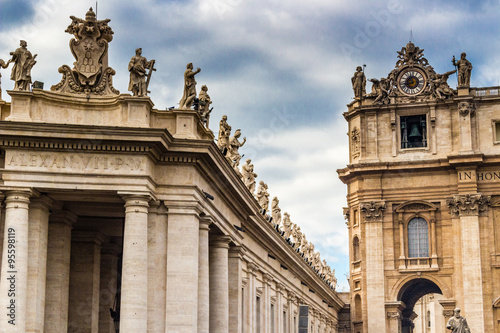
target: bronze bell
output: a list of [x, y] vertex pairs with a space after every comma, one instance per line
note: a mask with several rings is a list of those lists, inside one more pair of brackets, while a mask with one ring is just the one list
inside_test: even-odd
[[411, 128], [409, 136], [410, 138], [415, 137], [420, 137], [422, 136], [420, 132], [417, 124], [413, 124], [412, 126], [411, 124]]

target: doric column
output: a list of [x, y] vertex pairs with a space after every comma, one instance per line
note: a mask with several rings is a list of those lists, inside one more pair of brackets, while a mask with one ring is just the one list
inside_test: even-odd
[[168, 209], [168, 229], [167, 260], [167, 312], [166, 314], [167, 322], [166, 326], [169, 331], [190, 332], [196, 332], [198, 325], [198, 294], [199, 236], [200, 232], [199, 219], [200, 210], [196, 202], [189, 202], [185, 203], [173, 202], [171, 203], [165, 202]]
[[217, 236], [210, 240], [210, 297], [210, 332], [219, 333], [227, 333], [229, 325], [229, 312], [228, 303], [229, 299], [228, 278], [228, 255], [229, 243], [232, 239], [228, 236]]
[[247, 303], [248, 305], [248, 310], [249, 328], [248, 333], [252, 333], [256, 332], [256, 313], [255, 309], [256, 291], [255, 281], [258, 268], [256, 264], [252, 262], [247, 262], [248, 282], [248, 287], [249, 293], [248, 291], [249, 298]]
[[228, 257], [229, 265], [229, 332], [242, 333], [242, 329], [244, 325], [243, 319], [242, 306], [243, 297], [242, 290], [243, 256], [245, 252], [244, 248], [240, 246], [230, 246]]
[[27, 304], [29, 304], [27, 311], [27, 319], [26, 332], [43, 332], [44, 328], [44, 318], [46, 290], [47, 247], [48, 238], [49, 210], [54, 202], [46, 196], [42, 196], [31, 200], [29, 208], [29, 238], [28, 283]]
[[482, 280], [481, 249], [481, 245], [479, 221], [479, 215], [486, 213], [490, 202], [490, 197], [484, 196], [480, 194], [467, 194], [463, 195], [456, 195], [447, 201], [451, 212], [452, 218], [459, 218], [461, 233], [462, 272], [464, 300], [464, 305], [463, 312], [468, 322], [470, 327], [479, 332], [484, 332], [484, 310]]
[[6, 315], [3, 315], [0, 321], [0, 332], [25, 332], [26, 330], [28, 271], [28, 241], [29, 233], [28, 229], [30, 196], [32, 195], [32, 191], [6, 191], [6, 197], [5, 202], [6, 208], [1, 272], [0, 293], [0, 307], [5, 310]]
[[71, 242], [71, 253], [69, 295], [68, 328], [68, 332], [79, 331], [93, 333], [97, 333], [99, 328], [99, 302], [100, 280], [100, 266], [101, 244], [105, 237], [97, 231], [87, 231], [73, 230]]
[[125, 220], [123, 246], [122, 279], [121, 288], [120, 325], [120, 333], [145, 332], [147, 327], [147, 304], [148, 260], [148, 210], [150, 197], [146, 195], [139, 195], [129, 194], [123, 196], [125, 203]]
[[209, 227], [212, 222], [212, 217], [205, 215], [200, 217], [199, 228], [199, 254], [198, 263], [199, 261], [198, 270], [198, 328], [197, 332], [202, 333], [208, 333], [210, 326], [210, 297], [209, 252]]
[[366, 331], [369, 327], [370, 331], [381, 332], [385, 332], [385, 320], [384, 301], [385, 297], [384, 274], [383, 220], [383, 215], [385, 208], [385, 202], [367, 202], [360, 205], [365, 226], [366, 262], [366, 273], [364, 276], [366, 279], [366, 299], [363, 300], [367, 306], [367, 311], [366, 316], [368, 323], [363, 323]]
[[267, 273], [264, 273], [263, 276], [264, 287], [263, 294], [263, 320], [264, 326], [263, 324], [264, 329], [263, 332], [266, 333], [274, 333], [272, 332], [271, 332], [270, 311], [271, 297], [270, 293], [271, 289], [271, 285], [274, 280], [273, 276]]
[[58, 211], [50, 214], [49, 224], [47, 254], [46, 292], [44, 332], [65, 333], [69, 330], [67, 329], [68, 321], [69, 289], [71, 239], [71, 231], [72, 225], [77, 219], [76, 215], [67, 211]]
[[110, 242], [102, 244], [101, 249], [100, 272], [99, 306], [99, 332], [106, 333], [115, 332], [114, 321], [110, 314], [110, 309], [116, 310], [115, 307], [115, 303], [117, 291], [118, 267], [119, 256], [121, 252], [121, 245], [114, 243], [108, 243]]
[[166, 276], [167, 254], [167, 208], [159, 201], [151, 201], [150, 204], [148, 218], [148, 278], [148, 296], [147, 313], [148, 319], [147, 332], [165, 332], [166, 328], [165, 318], [166, 314], [166, 286], [167, 280]]
[[401, 326], [402, 312], [406, 306], [403, 302], [398, 301], [396, 302], [389, 302], [385, 304], [386, 316], [388, 331], [391, 332], [401, 332]]

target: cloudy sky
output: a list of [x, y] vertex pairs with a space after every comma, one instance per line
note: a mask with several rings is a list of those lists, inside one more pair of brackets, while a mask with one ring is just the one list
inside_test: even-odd
[[[248, 143], [239, 151], [253, 160], [258, 178], [267, 182], [271, 196], [278, 196], [283, 210], [290, 213], [292, 221], [298, 224], [333, 268], [339, 281], [339, 290], [347, 289], [348, 255], [347, 231], [342, 214], [342, 207], [346, 206], [346, 187], [338, 180], [336, 169], [343, 168], [348, 160], [347, 127], [342, 115], [353, 96], [350, 80], [357, 65], [366, 64], [365, 74], [369, 78], [385, 77], [396, 64], [396, 52], [410, 40], [423, 49], [431, 65], [440, 73], [453, 69], [450, 59], [465, 51], [473, 65], [471, 86], [500, 86], [500, 30], [498, 22], [500, 7], [499, 1], [315, 0], [194, 0], [160, 1], [100, 0], [97, 9], [98, 19], [109, 18], [115, 36], [109, 47], [109, 65], [117, 71], [113, 85], [123, 93], [127, 93], [128, 79], [127, 65], [136, 48], [142, 47], [144, 57], [156, 60], [157, 71], [153, 76], [149, 94], [158, 109], [176, 106], [182, 95], [183, 75], [187, 61], [203, 70], [196, 76], [199, 88], [203, 83], [208, 86], [214, 109], [210, 126], [216, 133], [219, 119], [226, 114], [233, 129], [240, 128]], [[95, 1], [65, 0], [0, 0], [0, 58], [8, 60], [10, 51], [17, 49], [20, 39], [26, 39], [30, 52], [38, 54], [38, 62], [32, 72], [33, 80], [44, 81], [46, 90], [61, 80], [57, 68], [64, 64], [71, 65], [74, 61], [68, 46], [71, 36], [63, 31], [70, 23], [69, 15], [83, 18], [89, 7], [95, 7]], [[3, 70], [3, 91], [13, 89], [13, 82], [8, 80], [10, 70]], [[456, 76], [449, 81], [451, 86], [456, 86]]]

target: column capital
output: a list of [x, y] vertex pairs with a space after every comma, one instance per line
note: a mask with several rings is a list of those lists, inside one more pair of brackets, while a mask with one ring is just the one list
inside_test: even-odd
[[450, 214], [454, 217], [469, 216], [475, 216], [482, 215], [486, 213], [490, 204], [491, 196], [484, 196], [478, 192], [477, 194], [472, 194], [456, 195], [446, 200], [450, 210]]
[[161, 200], [151, 200], [149, 203], [149, 207], [148, 212], [150, 213], [162, 215], [166, 215], [168, 212], [168, 210]]
[[31, 199], [30, 207], [39, 207], [47, 210], [51, 208], [54, 203], [54, 202], [52, 199], [45, 195], [42, 195], [39, 197]]
[[202, 212], [199, 216], [200, 229], [206, 230], [210, 230], [210, 226], [214, 221], [213, 217], [211, 215], [207, 215], [203, 213]]
[[229, 243], [231, 242], [231, 238], [230, 236], [222, 235], [221, 236], [217, 236], [211, 237], [210, 242], [210, 246], [212, 247], [229, 249]]
[[13, 208], [29, 209], [30, 197], [35, 194], [33, 191], [27, 190], [9, 190], [5, 192], [6, 197], [5, 201], [6, 209]]
[[276, 289], [279, 293], [284, 294], [284, 293], [286, 289], [285, 285], [283, 283], [279, 282], [277, 282], [276, 285]]
[[125, 201], [125, 205], [124, 205], [126, 213], [143, 213], [147, 214], [149, 209], [149, 202], [152, 198], [148, 195], [142, 194], [127, 193], [125, 194], [119, 193]]
[[242, 246], [238, 245], [231, 245], [229, 249], [229, 254], [228, 254], [230, 258], [236, 258], [243, 259], [244, 254], [246, 253], [246, 249]]
[[258, 266], [253, 262], [248, 262], [247, 264], [247, 268], [249, 273], [255, 276], [256, 275], [256, 271], [258, 271]]
[[77, 215], [70, 211], [54, 211], [50, 216], [50, 220], [49, 218], [50, 223], [63, 223], [68, 225], [71, 226], [77, 221], [78, 217]]
[[383, 215], [386, 207], [385, 202], [381, 201], [377, 202], [371, 201], [373, 202], [364, 202], [360, 204], [360, 209], [366, 223], [367, 222], [381, 222], [383, 219]]
[[265, 273], [261, 276], [263, 277], [263, 282], [268, 285], [272, 285], [271, 284], [274, 280], [274, 278], [271, 274], [267, 273]]

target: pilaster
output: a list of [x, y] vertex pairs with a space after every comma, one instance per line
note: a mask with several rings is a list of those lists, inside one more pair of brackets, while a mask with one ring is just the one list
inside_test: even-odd
[[204, 215], [200, 217], [199, 226], [199, 256], [198, 279], [198, 332], [202, 333], [203, 332], [208, 333], [210, 326], [210, 287], [209, 262], [210, 264], [209, 255], [209, 232], [212, 221], [212, 217], [210, 216]]
[[366, 280], [366, 299], [363, 300], [367, 306], [366, 317], [363, 318], [364, 326], [366, 321], [370, 331], [386, 332], [385, 312], [384, 310], [385, 306], [384, 302], [385, 296], [384, 267], [383, 230], [383, 221], [385, 206], [385, 202], [366, 202], [360, 204], [360, 208], [365, 226], [366, 262], [366, 273], [364, 277]]
[[150, 201], [148, 212], [148, 243], [147, 248], [148, 278], [147, 276], [148, 296], [147, 313], [148, 319], [147, 332], [165, 332], [166, 297], [167, 269], [167, 208], [159, 201]]
[[459, 218], [461, 234], [462, 272], [464, 300], [464, 316], [466, 316], [469, 326], [480, 332], [484, 332], [484, 306], [482, 280], [481, 249], [481, 245], [479, 221], [479, 215], [486, 213], [490, 202], [490, 197], [479, 194], [475, 194], [455, 195], [447, 200], [452, 218]]
[[47, 256], [48, 229], [50, 209], [52, 207], [53, 201], [48, 196], [41, 196], [31, 200], [29, 215], [29, 238], [28, 283], [27, 304], [31, 305], [27, 308], [27, 319], [26, 332], [43, 332], [44, 328], [44, 319], [46, 288]]
[[199, 251], [199, 237], [200, 233], [199, 216], [201, 212], [196, 202], [165, 202], [168, 209], [167, 280], [167, 311], [166, 316], [168, 329], [172, 331], [187, 332], [196, 332], [198, 325], [198, 319]]
[[70, 275], [71, 233], [72, 225], [77, 221], [77, 216], [71, 212], [67, 211], [56, 211], [51, 214], [49, 219], [48, 234], [47, 261], [46, 284], [46, 296], [45, 309], [44, 332], [64, 333], [68, 332], [69, 285]]

